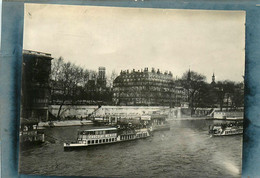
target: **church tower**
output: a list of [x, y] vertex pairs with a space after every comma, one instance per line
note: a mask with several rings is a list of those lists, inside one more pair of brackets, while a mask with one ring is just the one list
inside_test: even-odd
[[214, 72], [212, 76], [212, 80], [211, 84], [216, 84], [215, 81], [215, 77]]
[[188, 75], [187, 76], [187, 80], [190, 81], [191, 79], [191, 72], [189, 67]]

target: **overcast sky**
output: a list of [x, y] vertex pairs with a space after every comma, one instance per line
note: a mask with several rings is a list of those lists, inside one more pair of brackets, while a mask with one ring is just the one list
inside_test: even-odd
[[120, 70], [133, 69], [139, 70], [145, 67], [153, 67], [158, 68], [163, 71], [171, 71], [174, 76], [181, 77], [184, 72], [190, 68], [195, 71], [206, 75], [208, 81], [211, 81], [212, 72], [215, 72], [216, 80], [223, 80], [227, 79], [237, 81], [243, 81], [245, 58], [245, 12], [241, 11], [224, 11], [180, 10], [141, 8], [127, 8], [86, 6], [52, 5], [25, 4], [24, 41], [24, 49], [33, 50], [49, 53], [56, 58], [62, 56], [65, 60], [73, 62], [87, 69], [97, 70], [99, 66], [105, 66], [109, 74], [114, 68], [119, 74]]

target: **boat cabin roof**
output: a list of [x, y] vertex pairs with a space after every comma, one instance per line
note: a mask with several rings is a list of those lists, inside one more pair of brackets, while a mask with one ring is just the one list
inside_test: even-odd
[[86, 131], [103, 131], [112, 130], [116, 130], [118, 129], [113, 127], [111, 128], [103, 128], [93, 129], [83, 130]]
[[220, 128], [222, 127], [218, 125], [214, 125], [213, 128]]

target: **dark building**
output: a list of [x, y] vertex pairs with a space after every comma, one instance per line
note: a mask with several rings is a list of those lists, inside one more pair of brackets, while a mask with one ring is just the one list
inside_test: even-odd
[[105, 71], [106, 71], [105, 67], [99, 67], [98, 71], [97, 84], [98, 88], [105, 88], [106, 86], [106, 78]]
[[21, 120], [22, 122], [26, 120], [29, 121], [33, 121], [48, 120], [48, 105], [50, 98], [50, 84], [51, 62], [52, 58], [50, 54], [34, 51], [24, 50], [23, 53], [22, 76], [22, 80], [21, 103]]
[[98, 76], [99, 79], [104, 80], [105, 80], [106, 76], [105, 75], [105, 69], [106, 71], [105, 67], [99, 67]]
[[[113, 100], [114, 104], [119, 105], [136, 105], [159, 106], [157, 105], [164, 106], [176, 106], [181, 104], [183, 98], [178, 95], [183, 95], [184, 90], [175, 87], [174, 81], [171, 72], [165, 72], [163, 73], [158, 70], [156, 72], [154, 68], [149, 72], [147, 67], [143, 70], [139, 71], [132, 70], [134, 71], [129, 72], [129, 70], [125, 71], [121, 71], [120, 75], [114, 80], [113, 87]], [[176, 89], [178, 90], [178, 94], [176, 93]], [[178, 100], [175, 99], [178, 98]]]

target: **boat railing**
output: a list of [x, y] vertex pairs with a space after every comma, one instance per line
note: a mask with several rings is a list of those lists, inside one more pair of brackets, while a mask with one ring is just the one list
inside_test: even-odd
[[31, 130], [29, 131], [23, 131], [19, 134], [24, 135], [37, 135], [37, 131], [35, 130]]
[[243, 126], [243, 122], [232, 122], [228, 123], [218, 123], [211, 126], [214, 127], [220, 127], [224, 128], [231, 127], [239, 127]]
[[79, 139], [92, 139], [103, 138], [116, 137], [117, 135], [117, 133], [110, 133], [112, 134], [108, 134], [96, 135], [81, 135], [80, 134]]

